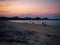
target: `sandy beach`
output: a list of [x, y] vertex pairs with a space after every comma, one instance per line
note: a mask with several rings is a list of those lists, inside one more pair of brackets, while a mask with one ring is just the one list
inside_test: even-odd
[[[32, 24], [32, 23], [16, 23], [16, 22], [3, 22], [3, 23], [0, 22], [0, 32], [1, 34], [0, 34], [0, 41], [1, 43], [0, 43], [0, 45], [3, 45], [6, 44], [6, 45], [12, 45], [13, 44], [13, 45], [60, 45], [59, 41], [60, 42], [60, 26], [49, 26], [48, 24], [47, 26], [41, 25], [41, 24]], [[1, 40], [5, 39], [4, 41], [5, 41], [5, 42], [1, 42]], [[5, 34], [4, 33], [6, 33], [6, 34], [8, 37], [5, 37]], [[1, 38], [2, 33], [4, 36]], [[10, 41], [12, 41], [13, 40], [14, 43], [12, 43]], [[6, 41], [8, 41], [8, 43], [6, 43]], [[15, 42], [18, 42], [18, 43], [15, 43]], [[8, 37], [10, 37], [8, 38]], [[3, 44], [3, 43], [5, 43]], [[3, 32], [4, 32], [4, 33]], [[8, 35], [9, 35], [9, 36]], [[6, 39], [7, 38], [7, 39]], [[9, 42], [10, 42], [10, 43]], [[21, 44], [22, 43], [22, 44]]]
[[32, 24], [28, 23], [18, 23], [14, 22], [10, 22], [6, 24], [13, 26], [15, 29], [21, 30], [19, 29], [23, 30], [34, 31], [39, 32], [43, 34], [47, 34], [60, 36], [60, 26], [48, 26], [50, 25], [45, 26], [40, 24], [34, 24], [30, 23]]

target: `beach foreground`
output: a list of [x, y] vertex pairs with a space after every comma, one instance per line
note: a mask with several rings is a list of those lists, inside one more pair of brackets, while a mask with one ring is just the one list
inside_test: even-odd
[[60, 34], [59, 36], [60, 32], [60, 27], [58, 26], [47, 26], [36, 24], [20, 23], [6, 22], [0, 22], [0, 45], [60, 45]]

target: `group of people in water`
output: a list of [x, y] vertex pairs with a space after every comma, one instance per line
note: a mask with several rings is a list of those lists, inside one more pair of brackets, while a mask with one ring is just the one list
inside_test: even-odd
[[[42, 24], [40, 25], [47, 26], [47, 22], [45, 21], [40, 23]], [[27, 21], [29, 22], [21, 22], [23, 23], [27, 23], [36, 24], [36, 23], [32, 21]], [[12, 21], [15, 22], [17, 21]]]
[[47, 23], [46, 22], [42, 22], [42, 25], [47, 26]]
[[[47, 22], [43, 22], [41, 23], [43, 26], [47, 26]], [[29, 21], [29, 23], [35, 24], [35, 22], [33, 22]]]

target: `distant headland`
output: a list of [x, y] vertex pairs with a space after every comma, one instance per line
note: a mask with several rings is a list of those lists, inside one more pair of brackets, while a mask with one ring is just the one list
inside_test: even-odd
[[22, 18], [17, 16], [13, 17], [6, 17], [2, 16], [1, 15], [0, 20], [60, 20], [60, 19], [50, 19], [47, 17], [42, 18], [38, 17], [32, 18], [34, 17], [26, 17]]

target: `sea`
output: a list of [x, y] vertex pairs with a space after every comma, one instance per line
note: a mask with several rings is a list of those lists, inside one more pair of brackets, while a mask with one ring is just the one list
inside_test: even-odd
[[23, 23], [31, 23], [38, 24], [42, 24], [42, 22], [48, 24], [46, 25], [56, 26], [60, 26], [60, 20], [8, 20], [11, 22]]

